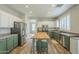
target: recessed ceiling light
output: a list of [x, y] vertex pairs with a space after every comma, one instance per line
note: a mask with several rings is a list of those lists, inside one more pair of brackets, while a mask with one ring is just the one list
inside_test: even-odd
[[49, 15], [51, 12], [48, 12]]
[[53, 4], [50, 6], [55, 7], [57, 6], [57, 4]]
[[24, 6], [27, 8], [30, 6], [26, 5]]
[[29, 12], [32, 13], [32, 11]]

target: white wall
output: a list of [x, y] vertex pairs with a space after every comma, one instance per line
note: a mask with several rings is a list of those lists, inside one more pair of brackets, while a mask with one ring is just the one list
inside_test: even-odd
[[78, 28], [79, 22], [79, 5], [75, 5], [75, 6], [71, 8], [63, 14], [60, 16], [58, 17], [60, 18], [67, 15], [68, 14], [70, 14], [70, 32], [79, 33], [79, 26]]
[[47, 21], [38, 21], [37, 26], [38, 27], [42, 27], [42, 25], [48, 25], [48, 27], [56, 27], [56, 21], [51, 21], [45, 20]]
[[71, 32], [79, 33], [79, 5], [75, 6], [73, 9], [72, 7], [71, 14]]

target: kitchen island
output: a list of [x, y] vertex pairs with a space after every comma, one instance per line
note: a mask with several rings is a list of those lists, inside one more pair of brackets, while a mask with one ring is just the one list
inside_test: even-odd
[[[37, 40], [38, 41], [42, 42], [42, 40], [44, 40], [49, 41], [47, 40], [50, 39], [50, 38], [46, 32], [39, 32], [35, 33], [36, 34], [32, 37], [33, 41], [33, 53], [35, 53], [36, 48], [35, 44]], [[48, 51], [48, 47], [47, 46], [47, 51]], [[48, 45], [48, 43], [47, 41], [47, 45]], [[40, 45], [39, 44], [39, 46], [40, 46]], [[41, 49], [40, 48], [40, 50], [41, 50]]]

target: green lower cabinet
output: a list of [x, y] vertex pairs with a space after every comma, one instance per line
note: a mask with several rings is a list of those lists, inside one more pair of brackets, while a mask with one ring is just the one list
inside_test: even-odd
[[13, 39], [11, 35], [10, 37], [9, 37], [5, 40], [7, 40], [7, 48], [8, 54], [13, 48]]
[[59, 33], [56, 33], [55, 31], [54, 35], [54, 39], [58, 41], [59, 41]]
[[16, 35], [11, 35], [9, 36], [8, 36], [0, 38], [0, 54], [9, 54], [11, 50], [18, 46], [18, 36]]
[[53, 38], [54, 34], [54, 32], [50, 31], [49, 30], [48, 35], [51, 37], [49, 38]]
[[61, 34], [57, 33], [57, 40], [59, 43], [60, 39], [60, 35]]
[[49, 30], [48, 34], [50, 37], [51, 39], [51, 32]]
[[13, 44], [14, 48], [18, 46], [18, 37], [19, 36], [15, 35], [13, 37]]
[[0, 54], [6, 54], [6, 39], [2, 38], [4, 39], [0, 39]]
[[57, 36], [55, 32], [54, 33], [54, 39], [57, 39]]
[[68, 49], [69, 51], [70, 49], [70, 37], [68, 36], [64, 36], [64, 47]]

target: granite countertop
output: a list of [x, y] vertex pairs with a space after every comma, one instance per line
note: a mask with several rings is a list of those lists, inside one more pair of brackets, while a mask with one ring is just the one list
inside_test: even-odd
[[61, 33], [59, 34], [64, 35], [72, 37], [79, 37], [79, 35], [75, 34], [65, 33]]
[[17, 35], [15, 34], [0, 34], [0, 40], [2, 38], [6, 38], [12, 35]]
[[11, 35], [12, 34], [0, 34], [0, 37]]
[[53, 31], [61, 35], [72, 37], [79, 37], [79, 35], [77, 34], [66, 33], [59, 31]]

